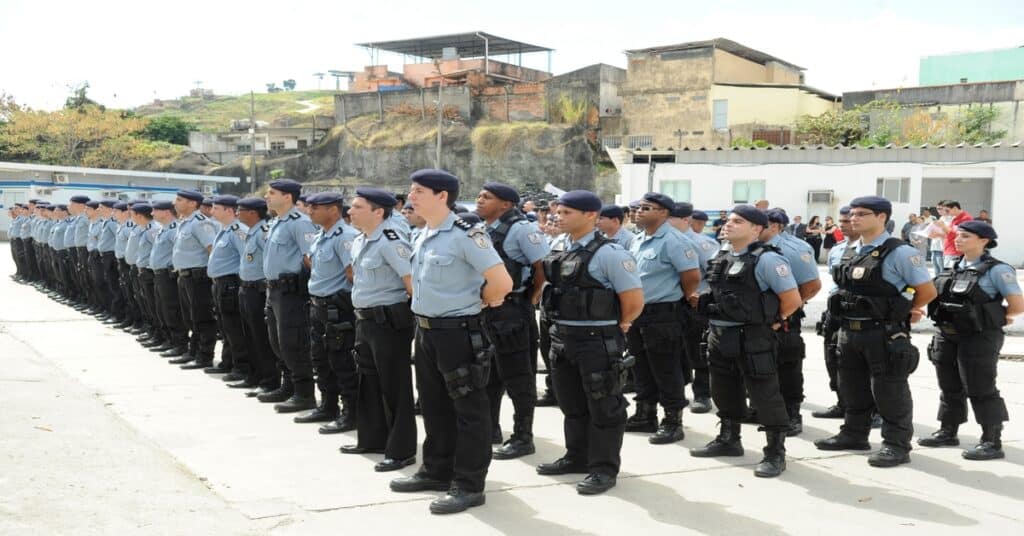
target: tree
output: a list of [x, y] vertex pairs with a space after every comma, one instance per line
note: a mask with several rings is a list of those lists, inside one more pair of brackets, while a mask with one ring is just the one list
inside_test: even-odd
[[175, 116], [160, 116], [149, 121], [142, 131], [142, 136], [148, 140], [165, 142], [178, 145], [188, 145], [189, 141], [189, 132], [197, 129], [196, 125]]
[[266, 83], [267, 91], [269, 93], [274, 93], [279, 92], [282, 90], [281, 89], [277, 87], [275, 82], [269, 82], [271, 83]]
[[106, 109], [94, 101], [88, 98], [87, 93], [90, 86], [89, 81], [85, 81], [73, 86], [68, 86], [69, 91], [71, 91], [71, 95], [66, 99], [65, 106], [66, 109], [72, 109], [81, 110], [88, 105], [97, 106], [101, 109]]
[[282, 82], [282, 84], [285, 90], [290, 91], [294, 91], [296, 87], [296, 81], [293, 79], [287, 79]]
[[957, 123], [957, 132], [961, 141], [970, 144], [984, 143], [990, 144], [1000, 140], [1006, 136], [1007, 130], [993, 130], [992, 126], [999, 115], [999, 110], [992, 107], [977, 106], [968, 108], [958, 114]]
[[10, 118], [0, 131], [0, 159], [27, 160], [59, 165], [80, 165], [85, 154], [97, 148], [106, 140], [135, 134], [143, 130], [146, 121], [139, 118], [124, 118], [119, 112], [105, 110], [96, 105], [87, 104], [75, 109], [65, 109], [51, 112], [28, 110], [18, 110], [10, 114]]

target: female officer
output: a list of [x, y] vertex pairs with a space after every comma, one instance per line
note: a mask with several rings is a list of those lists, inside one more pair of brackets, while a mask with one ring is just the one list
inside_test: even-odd
[[987, 223], [975, 220], [961, 223], [956, 231], [955, 246], [965, 256], [951, 268], [938, 275], [935, 281], [940, 296], [929, 306], [929, 315], [935, 322], [938, 329], [928, 349], [929, 358], [935, 364], [941, 395], [939, 410], [940, 429], [929, 437], [919, 439], [918, 444], [926, 447], [959, 446], [957, 435], [959, 425], [967, 421], [966, 400], [970, 399], [976, 419], [982, 429], [981, 441], [974, 449], [963, 452], [963, 458], [971, 460], [987, 460], [1005, 457], [1001, 447], [1002, 422], [1009, 420], [1006, 405], [996, 386], [997, 363], [1004, 338], [1002, 327], [1013, 322], [1013, 317], [1024, 311], [1024, 299], [1013, 267], [992, 257], [988, 251], [996, 246], [997, 232]]

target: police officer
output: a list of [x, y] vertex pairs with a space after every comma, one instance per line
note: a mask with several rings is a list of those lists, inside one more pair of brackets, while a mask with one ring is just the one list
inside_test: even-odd
[[268, 289], [266, 319], [271, 346], [286, 370], [284, 381], [278, 389], [258, 396], [259, 401], [282, 403], [294, 396], [296, 400], [281, 408], [299, 410], [315, 408], [313, 369], [309, 353], [308, 312], [308, 286], [309, 271], [303, 262], [318, 231], [308, 217], [294, 205], [301, 192], [301, 184], [291, 179], [280, 179], [271, 182], [266, 197], [267, 206], [279, 215], [271, 223], [263, 259], [263, 267]]
[[26, 272], [26, 282], [35, 283], [38, 279], [39, 275], [35, 249], [33, 230], [37, 222], [38, 216], [37, 212], [38, 200], [33, 198], [27, 203], [26, 212], [26, 220], [22, 229], [23, 250], [27, 269]]
[[[316, 408], [294, 419], [296, 423], [335, 422], [330, 431], [348, 431], [355, 428], [357, 416], [357, 388], [356, 365], [352, 353], [355, 337], [355, 319], [351, 296], [352, 282], [352, 267], [351, 248], [357, 232], [342, 220], [343, 195], [332, 192], [323, 192], [308, 196], [306, 201], [312, 222], [321, 228], [314, 239], [306, 263], [310, 270], [308, 289], [310, 297], [309, 334], [310, 352], [316, 376], [316, 383], [321, 395], [321, 404], [317, 407], [314, 400], [307, 401]], [[342, 403], [339, 410], [339, 396]]]
[[151, 351], [160, 352], [159, 356], [191, 361], [195, 359], [188, 349], [189, 337], [183, 321], [176, 274], [173, 265], [173, 251], [179, 224], [173, 203], [169, 201], [156, 201], [151, 204], [153, 217], [161, 226], [151, 250], [150, 265], [154, 275], [154, 297], [158, 307], [159, 316], [166, 344], [151, 348]]
[[[145, 294], [142, 289], [141, 274], [138, 264], [139, 257], [138, 253], [140, 237], [145, 233], [144, 227], [151, 221], [151, 211], [148, 217], [141, 220], [143, 225], [139, 225], [139, 214], [131, 209], [136, 205], [148, 204], [140, 199], [128, 203], [127, 216], [132, 225], [126, 241], [124, 252], [124, 259], [127, 266], [127, 291], [133, 306], [133, 323], [124, 330], [131, 334], [142, 336], [147, 336], [151, 334], [153, 325], [145, 299]], [[151, 242], [149, 242], [150, 249], [146, 251], [147, 256], [151, 251]]]
[[72, 241], [65, 241], [72, 248], [73, 272], [77, 285], [74, 298], [78, 303], [74, 306], [75, 310], [84, 311], [89, 307], [88, 293], [89, 281], [87, 265], [88, 259], [87, 247], [89, 228], [89, 218], [86, 213], [87, 209], [86, 204], [90, 201], [89, 197], [82, 195], [71, 196], [69, 207], [69, 211], [74, 219], [68, 229], [73, 235]]
[[484, 184], [476, 199], [476, 211], [484, 221], [494, 247], [501, 257], [513, 281], [513, 288], [501, 306], [488, 308], [483, 311], [483, 327], [492, 346], [494, 359], [488, 388], [493, 432], [502, 438], [498, 422], [503, 389], [507, 391], [514, 408], [514, 427], [512, 437], [493, 452], [493, 459], [511, 459], [534, 453], [533, 430], [534, 411], [537, 397], [534, 365], [537, 348], [537, 334], [529, 328], [535, 322], [533, 304], [539, 300], [544, 281], [542, 261], [550, 250], [542, 232], [518, 210], [519, 194], [512, 186], [496, 182], [489, 182]]
[[929, 304], [929, 315], [935, 322], [939, 332], [934, 335], [928, 350], [928, 356], [935, 366], [941, 395], [938, 417], [941, 427], [929, 437], [919, 439], [918, 444], [926, 447], [959, 446], [958, 427], [967, 420], [967, 400], [970, 399], [976, 420], [983, 430], [980, 442], [972, 449], [961, 453], [966, 460], [986, 460], [1002, 458], [1006, 455], [1001, 447], [1002, 423], [1008, 420], [1007, 407], [996, 385], [997, 365], [1004, 338], [1002, 327], [1012, 323], [1014, 317], [1024, 312], [1024, 298], [1013, 267], [991, 256], [990, 250], [996, 247], [997, 234], [990, 224], [977, 220], [959, 223], [954, 244], [963, 257], [936, 277], [935, 283], [940, 296]]
[[173, 364], [181, 364], [181, 368], [187, 370], [204, 369], [212, 365], [217, 337], [217, 327], [213, 312], [213, 302], [211, 282], [207, 273], [209, 254], [219, 229], [219, 225], [199, 211], [203, 198], [201, 193], [191, 190], [179, 190], [173, 203], [176, 211], [181, 218], [175, 238], [172, 261], [177, 277], [182, 318], [186, 329], [190, 333], [189, 353], [169, 362]]
[[786, 259], [774, 248], [758, 241], [759, 234], [769, 225], [766, 215], [751, 205], [737, 205], [728, 216], [721, 235], [730, 246], [719, 252], [708, 266], [707, 276], [710, 289], [697, 299], [698, 310], [708, 316], [710, 325], [707, 346], [712, 395], [721, 423], [719, 435], [704, 447], [690, 450], [694, 457], [743, 456], [739, 425], [748, 411], [744, 400], [747, 393], [767, 436], [764, 458], [755, 468], [755, 477], [774, 477], [780, 475], [786, 468], [784, 445], [789, 419], [779, 387], [777, 371], [777, 341], [774, 333], [801, 304], [800, 295]]
[[[841, 419], [846, 416], [838, 383], [839, 358], [837, 348], [837, 339], [839, 330], [841, 326], [841, 311], [839, 311], [835, 300], [829, 299], [825, 310], [820, 321], [817, 326], [817, 333], [823, 337], [824, 345], [824, 359], [829, 379], [829, 387], [837, 396], [837, 403], [823, 410], [811, 412], [813, 417], [820, 418]], [[860, 234], [852, 229], [849, 206], [842, 206], [839, 211], [839, 224], [840, 230], [844, 237], [843, 241], [836, 244], [828, 253], [827, 266], [831, 277], [835, 268], [839, 263], [847, 246], [858, 241]], [[830, 298], [839, 290], [834, 286], [830, 291]]]
[[[711, 412], [710, 381], [706, 356], [700, 349], [701, 342], [707, 339], [708, 318], [691, 307], [685, 307], [683, 311], [685, 320], [683, 324], [684, 356], [687, 366], [691, 368], [693, 400], [689, 407], [692, 413], [701, 414]], [[702, 211], [694, 210], [691, 203], [677, 202], [673, 220], [678, 219], [682, 225], [679, 230], [693, 245], [697, 253], [702, 276], [697, 293], [705, 293], [709, 289], [705, 275], [708, 263], [719, 251], [721, 244], [712, 237], [701, 232], [708, 218]]]
[[131, 290], [131, 280], [130, 267], [126, 259], [127, 241], [135, 229], [135, 224], [129, 217], [129, 207], [128, 202], [116, 202], [114, 206], [113, 220], [118, 224], [115, 237], [115, 246], [114, 251], [116, 263], [116, 270], [118, 275], [116, 288], [123, 302], [123, 311], [120, 322], [114, 323], [113, 327], [124, 330], [129, 329], [140, 320], [137, 308], [137, 301]]
[[408, 240], [411, 245], [413, 245], [417, 242], [425, 227], [426, 221], [415, 212], [415, 208], [411, 205], [405, 205], [402, 210], [401, 213], [410, 228], [409, 238]]
[[844, 423], [839, 434], [814, 442], [820, 450], [871, 450], [868, 441], [872, 409], [876, 408], [882, 419], [882, 448], [868, 458], [869, 465], [880, 467], [890, 467], [909, 462], [910, 441], [913, 434], [913, 404], [907, 377], [917, 368], [919, 356], [910, 339], [910, 324], [918, 321], [924, 315], [922, 308], [937, 296], [923, 258], [917, 250], [885, 232], [885, 224], [891, 218], [892, 206], [887, 199], [875, 196], [854, 198], [850, 203], [852, 227], [862, 235], [856, 243], [848, 245], [839, 264], [832, 270], [839, 289], [832, 297], [842, 317], [838, 340], [840, 363], [839, 383], [845, 410]]
[[118, 224], [113, 214], [113, 208], [117, 201], [112, 199], [102, 199], [97, 209], [97, 213], [100, 220], [99, 232], [96, 245], [99, 261], [95, 267], [94, 278], [98, 283], [100, 290], [100, 298], [103, 309], [108, 313], [106, 318], [100, 319], [106, 324], [117, 324], [124, 318], [124, 300], [118, 284], [117, 260], [115, 254], [116, 239]]
[[[630, 353], [637, 359], [634, 371], [637, 407], [636, 413], [626, 421], [626, 431], [654, 433], [648, 440], [653, 444], [665, 444], [683, 440], [681, 413], [688, 403], [684, 395], [683, 340], [680, 322], [683, 298], [696, 294], [701, 277], [697, 253], [688, 240], [681, 237], [668, 222], [671, 211], [675, 211], [675, 202], [665, 194], [650, 192], [643, 196], [636, 222], [642, 230], [633, 243], [630, 252], [635, 261], [644, 292], [644, 309], [627, 334], [627, 343]], [[659, 401], [666, 414], [659, 427], [657, 419], [657, 405]]]
[[243, 321], [244, 333], [249, 342], [250, 360], [250, 374], [246, 379], [236, 383], [228, 383], [229, 387], [247, 389], [258, 388], [258, 390], [247, 392], [247, 396], [257, 396], [262, 393], [268, 393], [279, 388], [281, 384], [281, 372], [278, 368], [278, 360], [271, 347], [265, 316], [266, 296], [266, 282], [263, 270], [263, 258], [269, 231], [266, 201], [261, 198], [251, 197], [238, 200], [238, 220], [248, 228], [246, 235], [239, 268], [240, 287], [239, 292], [239, 311]]
[[622, 208], [616, 205], [605, 205], [601, 209], [597, 223], [597, 227], [603, 236], [615, 242], [627, 250], [630, 249], [636, 235], [623, 226], [623, 222], [625, 217], [625, 213]]
[[[801, 319], [806, 316], [802, 307], [789, 316], [787, 321], [775, 332], [778, 343], [779, 373], [779, 384], [789, 417], [789, 428], [786, 436], [795, 436], [802, 432], [802, 417], [800, 413], [800, 406], [804, 398], [802, 364], [807, 352], [801, 334]], [[797, 284], [802, 303], [807, 303], [820, 291], [821, 287], [814, 250], [809, 243], [784, 231], [790, 220], [783, 210], [777, 208], [766, 211], [769, 224], [760, 235], [760, 241], [779, 250], [789, 263], [791, 272]]]
[[26, 280], [26, 269], [23, 250], [24, 242], [21, 233], [23, 227], [27, 220], [27, 216], [25, 216], [24, 203], [16, 203], [11, 212], [12, 220], [9, 229], [8, 234], [11, 240], [11, 246], [12, 256], [16, 264], [16, 273], [11, 277], [17, 282], [22, 282]]
[[221, 359], [217, 366], [204, 369], [205, 373], [225, 374], [221, 379], [226, 382], [235, 382], [243, 380], [248, 376], [250, 364], [250, 341], [245, 337], [242, 318], [239, 311], [239, 297], [240, 285], [239, 272], [244, 242], [249, 229], [237, 219], [236, 211], [238, 198], [232, 195], [221, 195], [213, 198], [211, 216], [221, 227], [214, 240], [207, 266], [207, 274], [212, 282], [212, 294], [218, 328], [222, 336], [222, 346]]
[[161, 323], [155, 295], [155, 278], [150, 262], [153, 246], [160, 231], [160, 224], [153, 219], [152, 206], [144, 202], [132, 203], [131, 210], [133, 220], [136, 225], [136, 235], [130, 238], [125, 257], [135, 257], [135, 276], [138, 290], [140, 310], [143, 317], [143, 330], [137, 339], [144, 348], [154, 348], [167, 344], [166, 332]]
[[612, 241], [597, 234], [595, 226], [601, 206], [600, 198], [588, 191], [570, 191], [559, 197], [558, 226], [565, 234], [565, 247], [555, 246], [543, 262], [548, 284], [544, 291], [542, 306], [550, 323], [550, 354], [551, 372], [559, 406], [564, 416], [566, 452], [560, 459], [537, 466], [538, 475], [555, 475], [580, 473], [589, 475], [575, 487], [581, 495], [599, 494], [615, 486], [621, 463], [620, 453], [624, 434], [627, 404], [621, 390], [626, 364], [623, 359], [626, 333], [643, 308], [643, 291], [636, 264], [630, 254]]
[[65, 243], [65, 232], [69, 223], [66, 204], [56, 204], [54, 210], [54, 223], [50, 230], [49, 243], [53, 253], [52, 269], [56, 278], [57, 288], [61, 296], [57, 298], [58, 302], [64, 303], [64, 297], [69, 293], [70, 281], [67, 277], [66, 265], [68, 252]]
[[484, 483], [491, 458], [490, 438], [492, 429], [485, 387], [489, 377], [489, 355], [480, 323], [481, 307], [500, 307], [514, 284], [482, 226], [470, 226], [451, 212], [459, 193], [459, 179], [444, 170], [426, 169], [412, 173], [409, 200], [427, 224], [412, 254], [413, 311], [419, 328], [415, 337], [415, 369], [425, 430], [423, 463], [414, 476], [392, 480], [391, 489], [396, 492], [447, 491], [447, 495], [432, 502], [429, 509], [436, 514], [456, 513], [484, 503]]
[[354, 280], [352, 299], [355, 310], [356, 324], [354, 356], [359, 375], [358, 396], [357, 448], [367, 452], [382, 451], [386, 457], [373, 468], [379, 472], [396, 470], [415, 463], [417, 433], [413, 403], [412, 372], [409, 365], [414, 326], [409, 300], [412, 293], [411, 270], [411, 247], [394, 227], [389, 212], [394, 210], [396, 199], [390, 192], [373, 188], [358, 188], [349, 211], [352, 223], [362, 233], [354, 240], [351, 252]]

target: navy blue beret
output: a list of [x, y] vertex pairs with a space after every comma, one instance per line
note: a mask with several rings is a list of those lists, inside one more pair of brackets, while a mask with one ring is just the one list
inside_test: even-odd
[[635, 200], [631, 202], [630, 202], [628, 206], [631, 210], [635, 210], [639, 209], [641, 202], [640, 200]]
[[113, 209], [124, 211], [128, 210], [129, 206], [130, 205], [126, 202], [121, 201], [123, 202], [118, 202], [113, 205]]
[[256, 197], [247, 197], [237, 201], [238, 208], [253, 210], [257, 210], [266, 209], [267, 207], [266, 201], [264, 199]]
[[847, 205], [843, 205], [839, 210], [839, 214], [842, 215], [847, 215], [851, 212], [851, 207]]
[[411, 174], [410, 181], [421, 185], [436, 191], [447, 191], [456, 196], [459, 190], [459, 183], [458, 178], [446, 171], [438, 169], [421, 169]]
[[788, 215], [782, 210], [777, 208], [773, 208], [765, 211], [765, 215], [770, 223], [776, 223], [786, 225], [790, 222]]
[[474, 212], [467, 212], [459, 215], [458, 217], [467, 223], [474, 225], [483, 222], [479, 215]]
[[877, 212], [892, 213], [892, 204], [888, 199], [877, 196], [864, 196], [853, 199], [850, 203], [850, 207], [854, 207], [865, 208]]
[[989, 224], [985, 222], [977, 220], [969, 220], [957, 225], [957, 230], [965, 231], [976, 235], [981, 238], [985, 238], [993, 240], [999, 238], [994, 228]]
[[384, 207], [394, 207], [397, 203], [397, 196], [390, 192], [382, 189], [365, 187], [366, 188], [357, 188], [356, 192], [356, 196], [361, 197], [372, 203]]
[[146, 203], [136, 203], [131, 206], [131, 210], [137, 213], [147, 215], [152, 213], [153, 208], [150, 204]]
[[461, 214], [468, 213], [469, 209], [462, 205], [456, 204], [453, 210], [456, 214]]
[[88, 202], [86, 204], [87, 208], [91, 208], [95, 209], [99, 207], [100, 203], [101, 202], [94, 200], [92, 200]]
[[113, 206], [119, 201], [112, 199], [104, 199], [99, 201], [99, 204], [105, 207], [111, 208], [115, 207]]
[[42, 206], [42, 208], [45, 210], [51, 211], [55, 210], [56, 206], [54, 205], [47, 204]]
[[503, 183], [495, 182], [488, 182], [483, 185], [483, 190], [489, 191], [502, 200], [518, 204], [520, 200], [520, 196], [514, 187]]
[[310, 205], [325, 205], [342, 203], [344, 199], [342, 194], [335, 192], [322, 192], [310, 195], [306, 198], [306, 203]]
[[642, 200], [657, 204], [671, 211], [674, 207], [675, 203], [672, 198], [664, 194], [656, 192], [649, 192], [644, 195]]
[[674, 204], [674, 206], [670, 212], [670, 216], [678, 218], [685, 218], [690, 217], [693, 213], [693, 204], [686, 202], [679, 202]]
[[606, 205], [601, 208], [599, 215], [603, 217], [622, 219], [624, 218], [624, 212], [621, 207], [614, 205]]
[[304, 203], [306, 203], [308, 199], [308, 195], [301, 195], [298, 197], [298, 201], [300, 201]]
[[39, 204], [40, 200], [36, 198], [34, 198], [27, 201], [30, 203]]
[[70, 202], [75, 203], [86, 203], [90, 201], [90, 197], [83, 195], [75, 195], [70, 198]]
[[560, 196], [559, 201], [562, 205], [585, 212], [599, 212], [603, 206], [601, 200], [597, 195], [590, 191], [584, 190], [575, 190], [564, 193]]
[[278, 179], [269, 183], [269, 187], [284, 193], [300, 194], [302, 187], [301, 183], [291, 179]]
[[692, 220], [703, 221], [708, 221], [709, 219], [708, 215], [704, 212], [700, 210], [694, 210], [691, 216]]
[[173, 203], [170, 201], [156, 201], [152, 203], [152, 210], [173, 210]]
[[239, 200], [237, 196], [231, 195], [221, 195], [213, 198], [212, 197], [211, 204], [221, 205], [233, 208], [237, 206]]
[[204, 198], [203, 194], [198, 191], [194, 190], [190, 190], [182, 189], [177, 192], [176, 195], [183, 198], [201, 203]]
[[67, 211], [67, 207], [68, 208], [66, 204], [60, 203], [62, 204], [59, 204], [55, 205], [55, 208], [60, 210]]
[[532, 212], [529, 212], [525, 214], [526, 219], [531, 222], [537, 222], [538, 218], [536, 213]]
[[734, 206], [731, 212], [736, 214], [748, 221], [756, 225], [764, 226], [768, 226], [768, 219], [765, 213], [755, 207], [755, 206], [744, 204]]
[[206, 197], [205, 196], [201, 202], [202, 207], [203, 206], [207, 206], [211, 207], [214, 203], [213, 198]]

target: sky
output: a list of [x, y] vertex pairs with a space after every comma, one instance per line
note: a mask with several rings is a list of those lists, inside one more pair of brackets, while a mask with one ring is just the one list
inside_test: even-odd
[[[299, 90], [318, 89], [316, 73], [328, 70], [360, 70], [371, 62], [368, 52], [353, 43], [480, 31], [555, 49], [550, 62], [555, 75], [598, 62], [626, 67], [624, 50], [724, 37], [806, 68], [806, 84], [837, 94], [848, 91], [917, 85], [918, 62], [922, 56], [961, 51], [1024, 46], [1024, 0], [976, 0], [969, 2], [942, 0], [864, 0], [859, 2], [735, 0], [724, 2], [590, 0], [586, 2], [519, 0], [492, 2], [477, 0], [334, 2], [303, 0], [261, 0], [89, 1], [0, 0], [0, 90], [37, 109], [59, 109], [69, 92], [68, 87], [88, 80], [92, 98], [110, 107], [124, 108], [184, 95], [198, 84], [221, 95], [265, 91], [267, 82], [295, 79]], [[547, 54], [524, 55], [523, 66], [547, 69]], [[380, 59], [399, 71], [404, 58], [382, 53]], [[322, 88], [334, 88], [334, 79], [324, 78]]]

